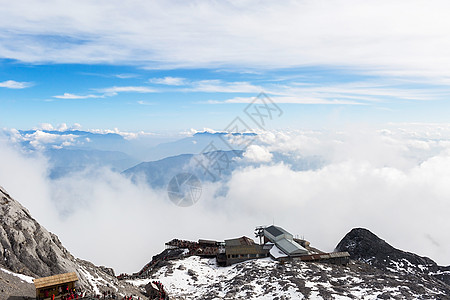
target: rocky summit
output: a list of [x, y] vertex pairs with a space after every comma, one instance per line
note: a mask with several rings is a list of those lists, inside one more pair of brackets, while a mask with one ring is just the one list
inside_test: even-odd
[[450, 285], [450, 266], [444, 267], [439, 265], [431, 259], [427, 257], [423, 257], [413, 253], [403, 251], [395, 248], [368, 230], [361, 228], [354, 228], [340, 242], [335, 249], [338, 251], [346, 251], [350, 253], [351, 257], [355, 260], [366, 263], [379, 269], [385, 271], [389, 271], [401, 273], [406, 275], [411, 274], [433, 278]]

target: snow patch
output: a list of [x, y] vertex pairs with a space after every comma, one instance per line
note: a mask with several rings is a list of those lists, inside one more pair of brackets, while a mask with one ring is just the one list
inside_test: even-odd
[[34, 282], [34, 278], [32, 277], [21, 274], [15, 273], [11, 271], [7, 270], [3, 268], [0, 268], [2, 271], [8, 274], [12, 275], [21, 279], [22, 281], [33, 284]]

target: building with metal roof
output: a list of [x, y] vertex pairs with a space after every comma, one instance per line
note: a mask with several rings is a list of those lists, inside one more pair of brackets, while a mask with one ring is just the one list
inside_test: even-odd
[[277, 241], [276, 246], [280, 249], [285, 253], [290, 256], [295, 256], [306, 255], [310, 253], [303, 247], [294, 241], [292, 240], [284, 239], [280, 239], [282, 240]]
[[261, 258], [269, 256], [269, 249], [264, 248], [264, 245], [260, 245], [255, 243], [252, 239], [244, 236], [242, 237], [233, 239], [225, 240], [225, 257], [220, 261], [224, 264], [229, 265], [247, 260]]
[[264, 228], [264, 233], [265, 241], [274, 243], [277, 247], [287, 255], [291, 257], [296, 256], [307, 255], [309, 254], [308, 250], [301, 246], [301, 245], [294, 241], [293, 235], [282, 228], [277, 226], [272, 225]]
[[292, 240], [294, 236], [282, 228], [277, 226], [271, 225], [271, 226], [264, 228], [264, 236], [268, 238], [269, 240], [273, 242], [283, 239], [288, 239]]

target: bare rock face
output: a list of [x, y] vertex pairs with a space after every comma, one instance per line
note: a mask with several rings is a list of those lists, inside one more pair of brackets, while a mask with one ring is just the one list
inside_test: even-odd
[[395, 248], [368, 230], [363, 228], [354, 228], [340, 241], [336, 248], [337, 251], [345, 251], [349, 252], [351, 258], [363, 262], [367, 263], [381, 270], [388, 271], [395, 271], [407, 274], [419, 274], [433, 277], [450, 285], [450, 266], [445, 267], [439, 265], [428, 257], [423, 257], [413, 253], [400, 250]]
[[0, 258], [1, 264], [11, 271], [35, 277], [42, 277], [72, 271], [76, 269], [73, 256], [63, 247], [56, 235], [50, 233], [38, 223], [22, 205], [10, 197], [8, 193], [2, 188], [0, 188]]
[[78, 276], [80, 285], [86, 290], [96, 293], [108, 290], [130, 295], [130, 294], [141, 295], [138, 289], [126, 286], [126, 284], [119, 282], [114, 275], [114, 271], [110, 268], [104, 267], [98, 267], [91, 263], [80, 259], [74, 258], [70, 253], [62, 244], [56, 235], [49, 232], [36, 221], [30, 214], [28, 210], [15, 200], [0, 186], [0, 266], [13, 272], [35, 277], [44, 277], [69, 272], [76, 272]]

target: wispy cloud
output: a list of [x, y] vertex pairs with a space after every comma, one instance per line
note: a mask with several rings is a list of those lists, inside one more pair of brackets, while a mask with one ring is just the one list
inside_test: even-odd
[[141, 100], [140, 100], [136, 102], [140, 105], [155, 105], [155, 103], [145, 101]]
[[115, 86], [111, 87], [98, 89], [95, 89], [95, 91], [101, 94], [95, 94], [81, 95], [69, 93], [64, 93], [63, 95], [59, 95], [53, 96], [53, 98], [62, 99], [80, 99], [99, 98], [112, 97], [124, 92], [133, 93], [152, 93], [156, 92], [156, 90], [143, 86]]
[[127, 79], [139, 77], [138, 76], [137, 74], [117, 74], [113, 76], [120, 79]]
[[156, 90], [145, 86], [112, 86], [114, 87], [110, 87], [101, 89], [97, 89], [98, 92], [103, 93], [108, 96], [113, 96], [123, 92], [140, 93], [152, 93], [157, 92]]
[[166, 85], [179, 86], [187, 84], [188, 82], [185, 78], [177, 77], [173, 77], [167, 76], [169, 77], [157, 78], [153, 78], [149, 79], [149, 81], [150, 83]]
[[[338, 66], [360, 71], [403, 77], [408, 76], [428, 78], [450, 78], [450, 20], [446, 14], [450, 4], [446, 1], [435, 1], [431, 4], [416, 0], [405, 3], [394, 3], [388, 0], [350, 1], [341, 0], [323, 3], [319, 1], [279, 3], [269, 1], [219, 2], [207, 2], [181, 3], [169, 0], [163, 3], [139, 2], [139, 9], [134, 5], [125, 6], [122, 2], [116, 0], [110, 1], [108, 7], [85, 0], [77, 1], [69, 11], [62, 2], [53, 0], [24, 7], [15, 1], [3, 5], [0, 15], [0, 25], [3, 30], [0, 39], [0, 56], [28, 62], [127, 63], [150, 68], [175, 68], [179, 67], [260, 69], [311, 66]], [[121, 15], [112, 24], [108, 17], [112, 15]], [[55, 20], [61, 20], [61, 26], [55, 26]]]
[[213, 79], [211, 80], [203, 80], [192, 82], [191, 86], [186, 90], [193, 92], [207, 92], [228, 93], [258, 93], [264, 90], [261, 86], [256, 86], [249, 82], [228, 82], [221, 80]]
[[105, 96], [103, 95], [92, 95], [94, 94], [86, 95], [79, 95], [68, 93], [64, 93], [63, 95], [59, 95], [53, 96], [53, 98], [62, 99], [80, 99], [97, 98], [102, 98]]
[[19, 82], [12, 80], [8, 80], [6, 81], [0, 82], [0, 87], [12, 89], [22, 89], [27, 88], [32, 86], [33, 84], [29, 82]]
[[[233, 90], [241, 92], [255, 90], [263, 91], [270, 95], [273, 101], [277, 103], [304, 104], [332, 104], [361, 105], [387, 103], [393, 103], [397, 101], [419, 101], [442, 100], [446, 99], [450, 93], [450, 89], [442, 86], [423, 86], [420, 88], [412, 87], [396, 81], [385, 82], [377, 80], [369, 80], [367, 81], [352, 81], [341, 83], [324, 83], [316, 82], [312, 83], [292, 82], [272, 84], [257, 86], [249, 84], [247, 89], [233, 83], [225, 84], [221, 86], [213, 85], [206, 88], [202, 87], [197, 90], [202, 91], [214, 90], [216, 92], [229, 92]], [[239, 96], [222, 100], [212, 99], [205, 102], [211, 104], [238, 103], [249, 103], [253, 101], [254, 97]]]
[[[343, 105], [366, 105], [366, 103], [355, 101], [335, 99], [327, 99], [316, 97], [317, 98], [309, 97], [271, 97], [271, 100], [276, 103], [283, 104], [320, 104]], [[237, 97], [229, 99], [223, 101], [213, 100], [209, 100], [205, 103], [212, 104], [231, 104], [246, 103], [250, 103], [254, 101], [256, 97]]]

